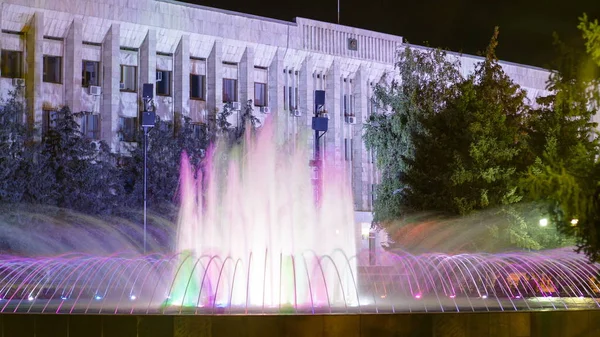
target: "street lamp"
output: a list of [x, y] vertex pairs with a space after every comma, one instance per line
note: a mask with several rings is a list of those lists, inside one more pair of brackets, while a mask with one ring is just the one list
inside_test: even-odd
[[147, 247], [147, 159], [148, 137], [148, 128], [154, 127], [156, 119], [155, 108], [153, 103], [154, 89], [154, 85], [150, 83], [143, 84], [142, 97], [144, 108], [142, 114], [142, 121], [141, 125], [144, 131], [144, 182], [143, 203], [144, 201], [143, 210], [143, 252], [146, 253]]

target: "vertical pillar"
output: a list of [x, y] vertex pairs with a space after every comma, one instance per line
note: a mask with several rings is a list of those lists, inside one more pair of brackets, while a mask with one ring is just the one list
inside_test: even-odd
[[242, 56], [240, 63], [239, 71], [240, 71], [239, 75], [238, 80], [240, 92], [240, 101], [243, 107], [246, 104], [247, 100], [254, 99], [254, 49], [251, 47], [246, 47], [246, 49]]
[[75, 18], [70, 26], [65, 42], [64, 69], [65, 67], [65, 99], [67, 106], [69, 106], [73, 112], [77, 112], [81, 111], [81, 98], [82, 76], [82, 20], [79, 18]]
[[118, 142], [119, 115], [120, 97], [120, 25], [113, 23], [110, 28], [103, 41], [102, 56], [103, 77], [102, 86], [101, 121], [101, 139], [108, 143], [112, 151], [119, 151]]
[[157, 39], [155, 30], [149, 29], [139, 51], [140, 55], [139, 77], [140, 81], [138, 84], [139, 97], [141, 97], [144, 83], [150, 83], [154, 84], [154, 96], [156, 96], [156, 45]]
[[284, 109], [283, 98], [283, 87], [284, 83], [283, 70], [283, 59], [284, 53], [282, 50], [278, 49], [275, 54], [268, 69], [268, 77], [269, 81], [268, 85], [269, 95], [269, 106], [270, 106], [275, 119], [274, 121], [275, 125], [278, 143], [282, 143], [284, 141], [283, 137], [286, 123], [287, 123], [287, 113]]
[[356, 210], [367, 210], [370, 191], [368, 175], [368, 165], [370, 165], [370, 159], [363, 140], [364, 128], [364, 122], [368, 116], [368, 106], [369, 102], [367, 88], [367, 81], [364, 66], [361, 65], [358, 70], [353, 80], [354, 111], [357, 121], [353, 128], [354, 145], [353, 150], [353, 192]]
[[[311, 128], [312, 118], [314, 114], [314, 81], [313, 77], [314, 69], [314, 61], [310, 55], [305, 58], [305, 59], [301, 66], [300, 72], [299, 89], [299, 107], [302, 114], [297, 124], [301, 126], [300, 132], [307, 131], [308, 135], [312, 135]], [[308, 137], [308, 149], [314, 149], [314, 137]]]
[[[42, 116], [42, 107], [43, 101], [42, 92], [43, 70], [43, 40], [44, 14], [41, 12], [35, 12], [30, 22], [28, 30], [26, 34], [26, 66], [25, 68], [27, 108], [28, 112], [27, 121], [28, 127], [32, 130], [37, 127], [38, 130], [41, 130]], [[41, 135], [35, 134], [36, 138]]]
[[174, 63], [174, 70], [173, 74], [174, 78], [174, 103], [175, 121], [184, 116], [189, 117], [190, 79], [190, 48], [189, 35], [182, 35], [181, 39], [175, 52]]
[[333, 161], [336, 165], [340, 165], [343, 159], [342, 154], [342, 130], [343, 124], [342, 110], [340, 105], [341, 97], [341, 75], [339, 62], [334, 60], [329, 70], [326, 75], [325, 87], [326, 93], [326, 110], [328, 111], [329, 121], [328, 131], [323, 138], [325, 138], [325, 145], [324, 152], [327, 158], [326, 160]]
[[207, 61], [207, 72], [206, 76], [207, 80], [207, 109], [209, 118], [214, 118], [217, 111], [222, 111], [223, 106], [222, 97], [222, 85], [223, 80], [222, 67], [222, 41], [217, 39], [214, 43], [210, 54]]

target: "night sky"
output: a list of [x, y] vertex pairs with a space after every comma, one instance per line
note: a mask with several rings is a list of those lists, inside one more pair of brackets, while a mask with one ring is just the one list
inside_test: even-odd
[[[509, 61], [547, 67], [553, 58], [552, 33], [557, 32], [563, 40], [582, 46], [580, 34], [576, 27], [580, 16], [585, 12], [591, 17], [600, 19], [600, 0], [507, 0], [501, 1], [477, 0], [340, 0], [341, 8], [341, 24], [402, 36], [411, 43], [428, 45], [473, 54], [485, 49], [495, 26], [500, 26], [500, 42], [497, 52], [499, 58]], [[291, 21], [296, 17], [302, 17], [329, 22], [337, 22], [337, 0], [301, 0], [297, 1], [283, 0], [183, 0], [186, 2], [247, 13], [284, 20]]]

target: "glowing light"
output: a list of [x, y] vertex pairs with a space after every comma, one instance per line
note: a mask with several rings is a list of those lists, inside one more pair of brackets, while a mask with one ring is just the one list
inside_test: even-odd
[[539, 220], [539, 226], [544, 227], [546, 227], [548, 224], [548, 220], [547, 218], [543, 218]]
[[453, 299], [457, 296], [454, 295], [450, 295], [449, 298]]
[[31, 295], [29, 295], [28, 299], [29, 301], [33, 301], [34, 299], [35, 298]]
[[102, 298], [103, 297], [99, 295], [95, 295], [95, 299], [97, 300], [101, 300]]
[[415, 297], [415, 299], [420, 299], [421, 298], [421, 294], [417, 294], [413, 297]]
[[130, 295], [130, 300], [132, 300], [133, 301], [137, 299], [138, 298], [134, 295]]
[[61, 300], [67, 300], [68, 298], [68, 297], [63, 295], [62, 297], [61, 295]]
[[572, 226], [576, 226], [578, 223], [578, 219], [572, 219], [570, 222]]
[[486, 295], [482, 295], [481, 298], [483, 299], [487, 299], [488, 296]]

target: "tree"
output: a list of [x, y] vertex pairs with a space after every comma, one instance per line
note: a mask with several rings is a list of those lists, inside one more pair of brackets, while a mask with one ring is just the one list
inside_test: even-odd
[[374, 102], [378, 108], [378, 112], [373, 112], [366, 124], [364, 138], [367, 148], [375, 153], [377, 165], [383, 177], [376, 191], [377, 198], [374, 207], [374, 219], [381, 222], [395, 219], [402, 215], [405, 208], [404, 194], [400, 193], [406, 186], [403, 177], [409, 168], [407, 163], [414, 155], [413, 136], [422, 132], [421, 116], [437, 113], [445, 103], [446, 99], [456, 94], [455, 85], [462, 80], [459, 61], [453, 60], [443, 51], [438, 49], [417, 50], [407, 47], [400, 53], [396, 67], [400, 77], [387, 84], [383, 81], [375, 87], [375, 97]]
[[[179, 172], [181, 156], [184, 151], [189, 157], [192, 164], [198, 166], [203, 158], [212, 136], [209, 132], [207, 126], [203, 124], [193, 124], [189, 118], [184, 118], [181, 128], [175, 131], [174, 122], [157, 119], [155, 126], [149, 130], [147, 160], [148, 173], [147, 180], [147, 197], [148, 207], [156, 212], [166, 214], [168, 218], [175, 215], [175, 204], [179, 179]], [[143, 176], [144, 158], [142, 137], [139, 133], [136, 145], [132, 146], [130, 150], [131, 156], [124, 158], [125, 163], [121, 169], [123, 183], [126, 187], [126, 205], [133, 208], [141, 206], [143, 202]]]
[[421, 115], [420, 121], [424, 131], [414, 134], [414, 157], [408, 159], [409, 167], [403, 180], [410, 188], [406, 190], [406, 203], [412, 210], [435, 210], [450, 214], [465, 215], [477, 210], [520, 202], [521, 198], [517, 191], [517, 179], [520, 167], [520, 155], [525, 145], [525, 138], [523, 128], [526, 106], [524, 100], [527, 94], [505, 74], [495, 55], [498, 31], [496, 30], [487, 49], [485, 60], [478, 64], [473, 74], [469, 75], [463, 82], [456, 84], [457, 94], [447, 98], [445, 105], [437, 113]]
[[65, 106], [57, 111], [54, 121], [55, 125], [49, 128], [47, 134], [43, 136], [43, 149], [41, 153], [48, 174], [52, 176], [53, 180], [52, 192], [57, 206], [81, 211], [88, 214], [109, 213], [119, 205], [116, 196], [120, 194], [121, 186], [115, 178], [116, 174], [113, 157], [107, 144], [102, 141], [93, 141], [84, 137], [76, 120], [77, 115], [71, 112], [70, 108]]
[[[599, 78], [593, 76], [594, 72], [589, 70], [586, 63], [587, 56], [579, 54], [576, 50], [564, 45], [556, 37], [555, 44], [560, 54], [558, 61], [554, 66], [558, 71], [552, 74], [549, 84], [553, 94], [538, 100], [540, 107], [532, 112], [531, 143], [532, 153], [536, 156], [535, 163], [529, 169], [523, 180], [523, 185], [529, 194], [529, 198], [543, 200], [546, 206], [546, 211], [552, 221], [560, 231], [576, 239], [579, 251], [583, 251], [591, 260], [600, 261], [600, 166], [597, 159], [599, 147], [597, 138], [596, 123], [592, 123], [592, 117], [596, 114], [600, 101], [598, 95], [600, 88]], [[588, 53], [593, 57], [600, 55], [600, 45], [596, 51], [591, 49], [599, 40], [594, 40], [596, 32], [600, 32], [597, 22], [590, 23], [584, 15], [579, 26], [587, 40]]]
[[31, 132], [25, 125], [26, 116], [27, 112], [23, 103], [23, 87], [15, 87], [8, 95], [0, 108], [0, 202], [5, 203], [42, 203], [53, 204], [55, 196], [53, 174], [46, 169], [47, 156], [42, 153], [42, 144], [33, 141]]
[[[392, 114], [380, 113], [371, 118], [366, 137], [367, 144], [378, 151], [378, 160], [383, 176], [375, 205], [376, 219], [394, 235], [398, 227], [408, 225], [402, 218], [411, 218], [421, 214], [434, 214], [435, 223], [457, 223], [465, 221], [485, 232], [484, 238], [486, 248], [498, 250], [514, 247], [533, 249], [561, 246], [566, 241], [552, 229], [543, 230], [538, 226], [540, 207], [535, 203], [522, 204], [524, 190], [519, 189], [520, 177], [534, 161], [528, 148], [529, 109], [525, 92], [505, 74], [495, 54], [498, 32], [496, 28], [482, 62], [476, 65], [475, 71], [465, 78], [458, 76], [445, 55], [435, 62], [446, 65], [438, 68], [439, 82], [429, 82], [433, 77], [417, 72], [416, 81], [403, 81], [409, 85], [408, 89], [393, 88], [384, 91], [382, 102], [392, 102]], [[422, 69], [430, 70], [435, 68], [422, 61]], [[426, 84], [422, 86], [410, 88], [411, 83]], [[483, 246], [481, 241], [476, 246]]]
[[589, 20], [588, 16], [584, 13], [580, 20], [578, 27], [582, 32], [588, 54], [594, 59], [596, 63], [600, 66], [600, 24], [597, 19], [592, 21]]
[[[225, 138], [229, 143], [230, 145], [238, 143], [243, 139], [247, 130], [254, 130], [260, 126], [260, 121], [253, 113], [253, 100], [248, 100], [241, 110], [236, 112], [231, 103], [226, 104], [224, 110], [218, 113], [216, 122], [217, 128], [221, 136]], [[227, 120], [235, 113], [239, 115], [238, 122], [235, 126]]]

